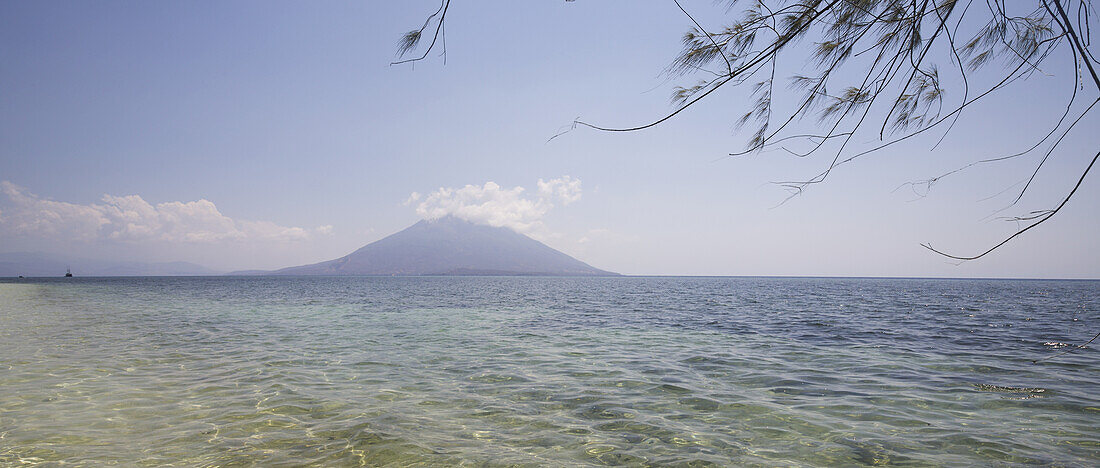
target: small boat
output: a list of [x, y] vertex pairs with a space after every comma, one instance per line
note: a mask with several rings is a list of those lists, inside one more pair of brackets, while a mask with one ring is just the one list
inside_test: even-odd
[[71, 270], [68, 266], [67, 269], [65, 276], [64, 274], [64, 277], [70, 278], [68, 277], [73, 277]]

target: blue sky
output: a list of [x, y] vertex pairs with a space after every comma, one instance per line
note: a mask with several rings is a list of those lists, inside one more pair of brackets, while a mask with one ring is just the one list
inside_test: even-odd
[[[546, 141], [576, 117], [613, 126], [640, 123], [670, 110], [668, 96], [674, 85], [693, 83], [661, 74], [680, 49], [679, 37], [691, 25], [672, 2], [603, 1], [459, 2], [449, 11], [446, 64], [438, 57], [413, 65], [391, 66], [398, 38], [436, 8], [434, 2], [3, 2], [0, 11], [0, 180], [8, 182], [0, 196], [0, 251], [41, 250], [93, 257], [159, 261], [186, 260], [222, 269], [273, 268], [334, 258], [416, 222], [432, 208], [463, 205], [457, 194], [466, 185], [470, 203], [493, 200], [505, 223], [522, 223], [524, 231], [599, 268], [634, 274], [1100, 277], [1100, 249], [1096, 249], [1100, 189], [1092, 176], [1058, 217], [983, 260], [957, 265], [920, 248], [921, 241], [961, 254], [979, 251], [1011, 233], [1014, 225], [989, 216], [1012, 200], [1001, 192], [1027, 177], [1035, 157], [975, 169], [944, 180], [923, 198], [901, 184], [938, 175], [973, 160], [1018, 150], [1043, 133], [1073, 86], [1064, 46], [1040, 76], [1014, 85], [989, 102], [969, 110], [941, 146], [929, 151], [939, 135], [901, 145], [836, 170], [826, 182], [777, 208], [787, 193], [770, 181], [809, 178], [827, 166], [829, 157], [797, 158], [780, 151], [727, 159], [748, 139], [732, 125], [749, 101], [743, 89], [724, 90], [684, 115], [648, 131], [624, 134], [580, 130]], [[1023, 203], [1002, 214], [1017, 215], [1055, 205], [1098, 148], [1097, 121], [1093, 115], [1062, 144]], [[684, 1], [708, 26], [722, 25], [710, 1]], [[538, 190], [543, 184], [569, 182], [568, 196]], [[1080, 92], [1091, 101], [1097, 93], [1086, 86]], [[112, 229], [87, 228], [108, 221]]]

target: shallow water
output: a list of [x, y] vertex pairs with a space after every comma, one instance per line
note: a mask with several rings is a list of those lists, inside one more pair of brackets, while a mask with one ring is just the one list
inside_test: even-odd
[[1100, 282], [1056, 281], [714, 278], [266, 278], [221, 277], [0, 280], [0, 465], [36, 464], [229, 466], [356, 465], [859, 465], [1100, 465], [1100, 367], [1096, 345], [1037, 365], [1031, 362], [1088, 340], [1100, 327]]

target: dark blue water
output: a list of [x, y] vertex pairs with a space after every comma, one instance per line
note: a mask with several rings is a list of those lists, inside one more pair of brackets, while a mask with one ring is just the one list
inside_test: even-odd
[[1100, 368], [1096, 346], [1074, 349], [1100, 331], [1100, 281], [1055, 281], [767, 278], [90, 278], [0, 281], [0, 464], [239, 464], [410, 465], [496, 464], [577, 465], [844, 465], [865, 464], [1096, 465], [1100, 460]]

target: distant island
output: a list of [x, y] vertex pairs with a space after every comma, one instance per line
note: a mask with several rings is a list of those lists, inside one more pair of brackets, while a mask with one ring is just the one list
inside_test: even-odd
[[[491, 275], [496, 276], [618, 276], [620, 274], [596, 268], [510, 228], [480, 225], [451, 216], [433, 220], [423, 220], [405, 229], [363, 247], [343, 257], [323, 262], [274, 270], [247, 270], [228, 273], [236, 276], [255, 275], [417, 276], [436, 275], [463, 276]], [[187, 262], [167, 262], [155, 263], [90, 259], [36, 252], [0, 253], [0, 277], [62, 277], [71, 265], [73, 276], [211, 276], [225, 273]]]
[[451, 216], [431, 220], [423, 220], [401, 231], [365, 246], [343, 257], [315, 264], [291, 267], [272, 271], [245, 271], [230, 273], [238, 275], [410, 275], [497, 275], [520, 276], [618, 276], [618, 274], [596, 268], [509, 228], [480, 225]]

